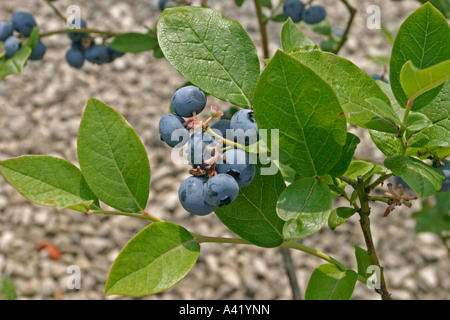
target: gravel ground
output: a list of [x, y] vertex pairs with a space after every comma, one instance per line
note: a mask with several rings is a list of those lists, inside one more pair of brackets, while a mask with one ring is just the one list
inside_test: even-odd
[[[213, 214], [205, 217], [192, 217], [180, 207], [177, 195], [178, 186], [187, 175], [187, 168], [170, 163], [170, 149], [158, 139], [158, 119], [167, 112], [171, 95], [185, 80], [164, 60], [157, 60], [149, 53], [125, 56], [108, 65], [99, 67], [88, 64], [81, 71], [72, 69], [64, 62], [64, 55], [70, 43], [66, 36], [59, 35], [45, 39], [48, 50], [43, 62], [28, 63], [22, 75], [10, 76], [0, 83], [0, 160], [25, 154], [44, 154], [62, 157], [76, 164], [76, 139], [81, 116], [88, 98], [94, 97], [113, 107], [131, 123], [145, 144], [152, 169], [151, 190], [148, 208], [154, 215], [180, 224], [196, 233], [219, 236], [233, 236]], [[31, 204], [0, 177], [0, 275], [6, 275], [17, 285], [21, 299], [130, 299], [122, 296], [105, 296], [103, 292], [110, 266], [124, 245], [148, 223], [124, 217], [87, 216], [77, 212], [63, 211]], [[195, 267], [180, 283], [165, 292], [141, 299], [291, 299], [292, 295], [280, 250], [237, 245], [205, 244]], [[374, 206], [372, 220], [375, 243], [381, 262], [385, 266], [386, 281], [394, 299], [450, 299], [450, 279], [449, 256], [439, 237], [430, 233], [414, 234], [415, 223], [410, 213], [420, 207], [417, 202], [411, 210], [396, 209], [388, 218], [382, 218], [383, 206]], [[340, 54], [354, 62], [369, 74], [383, 73], [383, 69], [366, 58], [367, 54], [389, 54], [390, 46], [379, 30], [366, 29], [367, 5], [374, 4], [381, 6], [382, 20], [395, 35], [403, 20], [419, 6], [418, 2], [410, 0], [392, 2], [387, 0], [360, 1], [352, 0], [358, 11], [349, 39]], [[126, 0], [69, 1], [61, 0], [54, 3], [61, 8], [73, 4], [79, 5], [90, 27], [120, 31], [145, 31], [145, 26], [153, 27], [158, 18], [157, 0]], [[351, 267], [356, 267], [353, 245], [365, 247], [357, 219], [353, 217], [334, 232], [327, 228], [301, 242], [327, 253]], [[0, 20], [7, 20], [15, 10], [28, 11], [34, 15], [41, 29], [45, 31], [61, 28], [61, 22], [42, 1], [20, 0], [0, 2]], [[209, 0], [210, 5], [227, 16], [241, 21], [258, 46], [260, 42], [252, 1], [247, 1], [242, 8], [235, 7], [232, 0]], [[301, 291], [305, 290], [311, 271], [324, 262], [302, 252], [292, 252]], [[331, 0], [315, 0], [326, 5], [331, 25], [343, 28], [348, 14], [340, 2]], [[79, 266], [81, 273], [81, 289], [67, 289], [68, 269], [71, 265]], [[357, 152], [382, 158], [364, 132], [356, 131], [363, 140]], [[380, 299], [377, 294], [358, 282], [353, 299]], [[278, 40], [281, 24], [270, 23], [270, 47], [272, 54], [279, 46]], [[53, 243], [61, 252], [60, 259], [52, 260], [47, 250], [36, 250], [42, 243]], [[210, 98], [209, 102], [226, 109], [227, 104]]]

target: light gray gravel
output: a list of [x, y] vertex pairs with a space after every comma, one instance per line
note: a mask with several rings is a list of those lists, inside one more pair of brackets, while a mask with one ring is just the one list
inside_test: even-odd
[[[45, 39], [48, 49], [43, 62], [28, 63], [22, 75], [10, 76], [0, 83], [0, 160], [27, 154], [44, 154], [62, 157], [77, 164], [76, 141], [79, 123], [87, 100], [94, 97], [106, 103], [122, 114], [136, 130], [146, 146], [152, 170], [151, 190], [148, 208], [155, 216], [181, 224], [192, 232], [217, 236], [233, 236], [214, 215], [194, 217], [184, 212], [177, 200], [178, 185], [188, 175], [186, 166], [170, 163], [169, 148], [158, 139], [158, 120], [168, 111], [171, 94], [185, 81], [165, 60], [157, 60], [149, 53], [134, 55], [128, 54], [111, 64], [99, 67], [88, 64], [80, 71], [71, 69], [63, 59], [70, 42], [65, 35]], [[0, 275], [7, 276], [17, 285], [21, 299], [131, 299], [123, 296], [104, 297], [104, 287], [110, 267], [124, 245], [148, 223], [143, 221], [117, 216], [88, 216], [77, 212], [61, 211], [32, 204], [0, 178]], [[141, 299], [292, 299], [291, 292], [279, 249], [266, 249], [248, 246], [205, 244], [195, 268], [179, 283], [165, 292]], [[397, 209], [387, 218], [382, 218], [384, 206], [375, 206], [372, 217], [373, 233], [381, 262], [385, 267], [386, 280], [393, 297], [399, 299], [450, 299], [450, 278], [449, 257], [438, 236], [431, 234], [414, 234], [415, 223], [411, 216], [412, 210]], [[347, 44], [340, 53], [370, 74], [383, 72], [383, 68], [366, 59], [366, 54], [389, 54], [390, 46], [379, 30], [368, 30], [365, 26], [368, 15], [365, 10], [369, 4], [378, 4], [382, 10], [382, 20], [394, 34], [404, 19], [420, 5], [413, 0], [396, 2], [385, 0], [361, 1], [349, 0], [359, 11]], [[63, 9], [70, 4], [79, 4], [90, 27], [120, 31], [145, 31], [145, 26], [153, 27], [158, 18], [157, 0], [127, 0], [70, 1], [60, 0], [54, 4]], [[357, 219], [353, 217], [334, 232], [326, 228], [301, 242], [327, 253], [349, 266], [355, 268], [354, 245], [365, 247]], [[41, 0], [10, 0], [0, 2], [0, 20], [6, 20], [16, 10], [32, 12], [43, 32], [61, 27], [61, 22]], [[247, 0], [242, 8], [235, 7], [232, 0], [209, 0], [209, 4], [231, 18], [241, 20], [258, 46], [260, 41], [252, 0]], [[324, 262], [302, 252], [292, 252], [302, 293], [313, 269]], [[344, 27], [348, 12], [338, 0], [315, 0], [326, 5], [332, 26]], [[72, 265], [79, 266], [81, 274], [81, 289], [68, 289], [67, 284], [70, 274], [66, 269]], [[357, 152], [382, 158], [362, 131], [356, 131], [363, 140]], [[358, 282], [353, 299], [380, 299], [377, 294]], [[278, 38], [281, 24], [270, 23], [270, 47], [272, 54], [279, 46]], [[62, 253], [58, 260], [51, 260], [47, 250], [36, 250], [39, 245], [48, 242], [56, 246]], [[209, 102], [225, 108], [227, 104], [210, 98]]]

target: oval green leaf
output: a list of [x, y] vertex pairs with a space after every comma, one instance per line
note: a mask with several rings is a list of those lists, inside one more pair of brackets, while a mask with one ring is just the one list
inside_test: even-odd
[[276, 174], [268, 175], [261, 175], [261, 167], [258, 167], [258, 173], [254, 181], [249, 185], [241, 189], [238, 198], [228, 205], [216, 209], [215, 212], [220, 221], [237, 235], [255, 245], [263, 247], [277, 247], [283, 242], [282, 229], [284, 222], [277, 215], [275, 207], [279, 196], [284, 189], [285, 185], [280, 170]]
[[327, 184], [313, 177], [301, 178], [290, 185], [284, 190], [280, 196], [276, 205], [277, 214], [282, 220], [286, 221], [283, 232], [285, 238], [294, 239], [304, 238], [313, 234], [320, 230], [326, 223], [332, 208], [332, 197], [331, 192]]
[[113, 41], [110, 44], [111, 47], [116, 50], [121, 52], [138, 53], [155, 49], [158, 44], [156, 37], [153, 37], [147, 34], [137, 33], [124, 33], [126, 34], [121, 34], [115, 37]]
[[320, 176], [325, 174], [336, 164], [340, 157], [347, 138], [347, 129], [344, 113], [334, 92], [329, 85], [310, 69], [295, 59], [281, 51], [277, 51], [261, 75], [256, 89], [254, 107], [254, 115], [260, 129], [268, 129], [267, 136], [271, 136], [271, 129], [279, 130], [279, 162], [289, 166], [303, 176]]
[[148, 200], [150, 179], [150, 167], [146, 150], [139, 137], [127, 121], [117, 112], [103, 103], [95, 99], [90, 99], [83, 114], [78, 136], [78, 156], [81, 170], [89, 186], [101, 201], [116, 209], [126, 212], [140, 212], [144, 210]]
[[192, 269], [198, 258], [200, 251], [200, 245], [187, 230], [180, 226], [170, 222], [157, 222], [149, 225], [140, 232], [132, 239], [128, 243], [119, 254], [112, 267], [105, 288], [106, 295], [122, 295], [141, 296], [154, 294], [165, 290], [171, 287], [177, 283]]
[[163, 52], [169, 63], [186, 78], [204, 91], [218, 98], [229, 102], [238, 106], [247, 108], [252, 105], [254, 91], [260, 72], [260, 65], [256, 48], [248, 34], [239, 22], [225, 18], [220, 12], [212, 9], [193, 7], [178, 7], [164, 10], [160, 17], [157, 25], [158, 41]]
[[98, 199], [88, 186], [80, 170], [75, 166], [66, 160], [50, 156], [32, 155], [27, 155], [0, 162], [0, 171], [8, 182], [24, 196], [31, 201], [40, 205], [55, 206], [59, 209], [68, 208], [78, 211], [86, 212], [90, 209], [99, 209]]

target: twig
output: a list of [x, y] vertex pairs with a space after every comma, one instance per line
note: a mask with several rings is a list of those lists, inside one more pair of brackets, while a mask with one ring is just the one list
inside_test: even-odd
[[285, 270], [290, 282], [290, 284], [294, 300], [301, 300], [301, 295], [299, 286], [296, 275], [295, 268], [292, 257], [291, 256], [289, 248], [281, 247], [280, 250], [284, 260], [285, 266]]
[[262, 45], [263, 49], [264, 59], [268, 59], [269, 57], [268, 41], [267, 37], [266, 22], [263, 21], [262, 9], [261, 2], [260, 0], [254, 0], [256, 10], [259, 24], [260, 32], [262, 40]]
[[114, 37], [120, 34], [121, 33], [118, 33], [106, 31], [95, 29], [87, 29], [83, 28], [81, 29], [64, 29], [47, 32], [40, 35], [40, 38], [46, 37], [57, 34], [76, 33], [90, 34], [92, 33], [102, 35], [108, 37]]
[[364, 183], [363, 177], [359, 176], [357, 180], [356, 190], [360, 201], [360, 224], [364, 237], [367, 248], [367, 252], [373, 265], [379, 267], [380, 271], [380, 288], [375, 288], [376, 292], [380, 294], [383, 300], [391, 300], [390, 294], [387, 289], [385, 282], [383, 269], [380, 264], [375, 248], [371, 232], [370, 221], [369, 217], [370, 213], [369, 198]]
[[53, 10], [65, 23], [67, 23], [67, 19], [53, 4], [50, 0], [44, 0]]
[[350, 29], [357, 11], [354, 7], [349, 4], [347, 0], [341, 0], [341, 1], [346, 7], [350, 14], [350, 16], [345, 29], [344, 34], [338, 44], [334, 49], [332, 52], [337, 55], [347, 40]]

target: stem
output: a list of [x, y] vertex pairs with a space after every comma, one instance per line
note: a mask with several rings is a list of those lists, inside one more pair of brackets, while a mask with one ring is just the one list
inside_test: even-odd
[[369, 217], [370, 213], [369, 198], [366, 187], [365, 188], [363, 177], [359, 176], [357, 180], [356, 190], [360, 201], [360, 224], [364, 237], [367, 248], [367, 252], [370, 258], [373, 265], [379, 267], [380, 271], [380, 288], [374, 290], [380, 294], [383, 300], [391, 300], [390, 294], [387, 289], [385, 282], [383, 269], [380, 264], [375, 248], [371, 232], [370, 221]]
[[254, 0], [256, 10], [257, 14], [260, 32], [262, 40], [262, 45], [263, 49], [264, 59], [268, 59], [269, 57], [268, 41], [267, 37], [266, 22], [263, 21], [262, 9], [261, 2], [260, 0]]
[[67, 19], [66, 18], [53, 4], [50, 0], [44, 0], [53, 10], [65, 23], [67, 23]]
[[347, 23], [346, 28], [344, 32], [344, 34], [340, 41], [336, 47], [333, 51], [333, 53], [337, 55], [340, 50], [343, 46], [347, 40], [350, 29], [357, 11], [354, 7], [349, 4], [347, 0], [341, 0], [341, 1], [346, 7], [350, 14], [350, 17]]
[[380, 184], [390, 177], [393, 176], [393, 173], [390, 173], [382, 175], [380, 177], [367, 187], [367, 188], [369, 191], [374, 189], [375, 188]]
[[206, 132], [215, 137], [219, 139], [222, 139], [224, 144], [228, 146], [233, 146], [234, 148], [241, 149], [245, 151], [246, 150], [245, 146], [239, 144], [230, 140], [228, 140], [223, 137], [219, 134], [217, 133], [213, 130], [208, 127], [205, 131]]
[[118, 33], [106, 31], [95, 29], [86, 29], [82, 28], [84, 29], [64, 29], [52, 31], [40, 34], [40, 38], [46, 37], [57, 34], [76, 33], [90, 34], [91, 33], [98, 34], [107, 37], [114, 37], [120, 34], [121, 33]]
[[341, 180], [352, 186], [355, 186], [356, 184], [356, 182], [352, 179], [346, 176], [342, 175], [343, 176], [337, 177]]
[[287, 275], [289, 279], [292, 292], [294, 301], [295, 300], [301, 300], [301, 296], [300, 289], [297, 279], [296, 275], [295, 268], [292, 257], [291, 256], [289, 248], [284, 247], [280, 247], [280, 250], [283, 257], [285, 263], [284, 267]]
[[164, 221], [156, 217], [145, 211], [141, 213], [129, 213], [117, 211], [97, 210], [91, 210], [86, 214], [95, 214], [114, 215], [118, 215], [132, 217], [148, 220], [154, 222], [161, 222]]
[[[341, 263], [330, 256], [326, 254], [315, 249], [311, 248], [292, 240], [290, 240], [284, 243], [280, 246], [294, 249], [299, 250], [317, 257], [330, 263], [336, 264], [335, 265], [343, 271], [351, 270]], [[367, 279], [360, 275], [358, 275], [358, 281], [359, 281], [365, 284], [367, 283]]]

